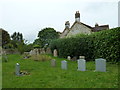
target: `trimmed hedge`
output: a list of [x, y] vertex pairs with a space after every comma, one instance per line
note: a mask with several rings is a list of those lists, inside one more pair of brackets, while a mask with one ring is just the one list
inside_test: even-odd
[[116, 28], [114, 28], [109, 30], [105, 30], [88, 35], [84, 35], [80, 34], [72, 37], [59, 39], [56, 40], [51, 43], [50, 47], [52, 51], [55, 49], [59, 50], [58, 51], [59, 57], [62, 57], [67, 58], [67, 56], [72, 56], [70, 57], [76, 56], [77, 58], [82, 55], [86, 57], [86, 60], [94, 60], [96, 58], [104, 58], [108, 61], [116, 62], [120, 61], [119, 52], [120, 54], [119, 50], [120, 44], [119, 40], [120, 32], [120, 27]]

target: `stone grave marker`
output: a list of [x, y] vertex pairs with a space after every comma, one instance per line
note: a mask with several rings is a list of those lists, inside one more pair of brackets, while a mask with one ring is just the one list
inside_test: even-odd
[[86, 71], [86, 60], [84, 59], [78, 59], [78, 71]]
[[71, 60], [71, 57], [69, 56], [66, 58], [69, 60]]
[[20, 74], [20, 67], [19, 63], [16, 63], [16, 72], [15, 72], [18, 77]]
[[54, 67], [56, 66], [56, 60], [54, 59], [52, 60], [51, 61], [51, 66]]
[[77, 57], [75, 56], [70, 60], [75, 61], [77, 60]]
[[67, 70], [67, 61], [63, 60], [62, 62], [61, 60], [61, 68]]
[[47, 48], [46, 51], [47, 54], [51, 54], [51, 49], [49, 48]]
[[79, 56], [79, 59], [85, 59], [85, 56]]
[[55, 57], [59, 56], [58, 55], [57, 49], [54, 49], [53, 56]]
[[106, 71], [106, 60], [102, 58], [97, 58], [99, 59], [95, 59], [96, 70], [95, 71], [107, 72]]
[[3, 55], [4, 61], [7, 62], [8, 62], [8, 57], [5, 55]]

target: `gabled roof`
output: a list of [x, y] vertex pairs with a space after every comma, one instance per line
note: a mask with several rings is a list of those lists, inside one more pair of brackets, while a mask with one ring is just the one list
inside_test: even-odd
[[91, 29], [94, 29], [92, 27], [88, 25], [81, 22], [79, 22], [75, 21], [71, 27], [72, 28], [76, 23], [81, 24]]
[[103, 25], [99, 26], [93, 27], [94, 28], [93, 31], [96, 32], [103, 30], [105, 30], [109, 29], [109, 25]]

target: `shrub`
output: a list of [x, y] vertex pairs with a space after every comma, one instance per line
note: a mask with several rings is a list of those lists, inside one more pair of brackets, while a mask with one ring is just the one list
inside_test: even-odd
[[83, 54], [86, 58], [86, 60], [94, 60], [96, 58], [104, 58], [108, 61], [112, 61], [116, 62], [119, 61], [119, 48], [120, 44], [119, 40], [120, 32], [120, 27], [112, 29], [108, 30], [104, 30], [99, 32], [96, 32], [90, 35], [80, 35], [80, 34], [69, 38], [65, 38], [59, 39], [56, 40], [51, 43], [50, 47], [52, 51], [55, 49], [59, 50], [58, 51], [59, 57], [63, 57], [66, 58], [68, 56], [72, 56], [70, 57], [76, 56], [77, 56], [77, 57], [81, 55], [82, 56]]

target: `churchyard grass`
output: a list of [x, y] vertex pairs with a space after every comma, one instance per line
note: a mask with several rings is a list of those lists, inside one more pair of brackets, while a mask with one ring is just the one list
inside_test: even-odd
[[[68, 61], [68, 69], [66, 70], [62, 70], [61, 67], [61, 61], [67, 59], [54, 57], [50, 55], [47, 55], [52, 57], [50, 58], [56, 59], [56, 67], [51, 67], [50, 61], [46, 61], [42, 62], [43, 61], [37, 61], [26, 59], [22, 59], [22, 56], [20, 55], [15, 54], [13, 55], [8, 55], [8, 62], [2, 62], [2, 76], [3, 74], [2, 81], [3, 82], [2, 84], [3, 88], [118, 88], [118, 66], [115, 64], [113, 64], [107, 63], [107, 72], [94, 72], [95, 68], [95, 63], [94, 61], [90, 61], [86, 63], [86, 70], [88, 71], [77, 71], [77, 63], [78, 62], [66, 60]], [[20, 76], [16, 76], [15, 73], [15, 64], [18, 63], [20, 64], [20, 68], [22, 71], [26, 71], [30, 73], [29, 75]]]

